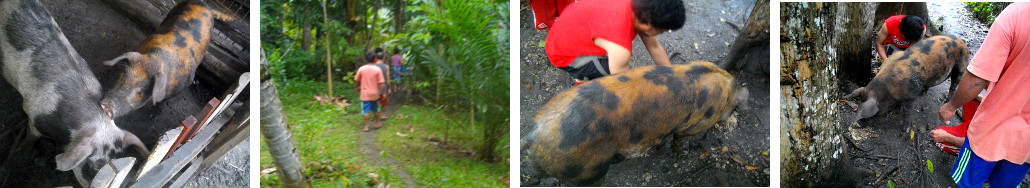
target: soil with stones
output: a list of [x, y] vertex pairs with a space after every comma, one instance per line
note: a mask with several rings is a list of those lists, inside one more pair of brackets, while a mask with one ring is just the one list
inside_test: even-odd
[[[78, 53], [84, 58], [106, 91], [112, 86], [121, 74], [122, 68], [118, 66], [104, 66], [101, 61], [112, 59], [128, 51], [133, 51], [138, 44], [152, 32], [100, 0], [48, 0], [41, 1], [48, 10]], [[189, 115], [197, 115], [209, 99], [222, 95], [222, 91], [216, 91], [206, 84], [196, 82], [186, 90], [155, 105], [148, 105], [115, 120], [118, 126], [135, 134], [147, 145], [153, 145], [164, 132], [175, 127]], [[54, 157], [61, 152], [63, 147], [44, 137], [28, 151], [13, 155], [0, 171], [10, 172], [5, 185], [10, 186], [48, 187], [63, 186], [78, 186], [71, 172], [56, 171]], [[28, 124], [22, 123], [26, 118], [23, 110], [21, 96], [5, 81], [1, 81], [0, 88], [0, 122], [0, 144], [0, 151], [6, 155], [16, 137]], [[213, 175], [219, 177], [206, 177], [211, 184], [203, 183], [197, 186], [212, 185], [247, 185], [249, 158], [246, 141], [241, 143], [243, 148], [238, 147], [232, 150], [211, 168], [200, 172], [201, 175]], [[135, 152], [128, 150], [115, 157], [136, 156]], [[136, 164], [141, 164], [143, 160], [138, 160]]]
[[[663, 146], [641, 157], [632, 158], [611, 166], [600, 184], [604, 186], [769, 186], [769, 180], [769, 81], [768, 76], [752, 76], [763, 74], [735, 73], [737, 77], [750, 92], [749, 110], [735, 112], [738, 123], [734, 125], [721, 124], [703, 133], [690, 137], [686, 143], [684, 154], [676, 155], [669, 146]], [[744, 0], [727, 1], [685, 1], [687, 16], [685, 27], [659, 35], [658, 38], [671, 57], [672, 64], [682, 64], [696, 60], [716, 62], [726, 57], [730, 45], [739, 33], [720, 19], [742, 26], [756, 1]], [[520, 7], [521, 36], [520, 47], [520, 135], [525, 135], [537, 111], [553, 96], [574, 86], [572, 78], [566, 73], [550, 65], [542, 44], [546, 38], [547, 32], [533, 29], [533, 18], [528, 4], [522, 3]], [[640, 40], [634, 39], [631, 67], [640, 67], [654, 64]], [[558, 186], [563, 185], [552, 178], [542, 179], [540, 186]], [[524, 167], [521, 173], [527, 173]], [[749, 166], [756, 169], [748, 170]]]
[[[947, 154], [935, 146], [930, 132], [937, 126], [945, 126], [937, 118], [939, 107], [947, 101], [950, 79], [930, 89], [922, 96], [908, 103], [901, 104], [897, 109], [887, 109], [886, 114], [876, 115], [868, 119], [856, 122], [856, 114], [851, 106], [838, 101], [839, 109], [845, 109], [841, 116], [841, 126], [849, 127], [845, 134], [854, 144], [849, 143], [851, 162], [857, 171], [859, 186], [870, 187], [886, 187], [889, 181], [898, 186], [925, 187], [951, 187], [956, 186], [950, 176], [957, 157]], [[966, 41], [971, 53], [975, 54], [986, 36], [988, 27], [971, 17], [969, 12], [961, 3], [955, 2], [931, 3], [928, 6], [930, 18], [943, 27], [945, 34], [954, 35]], [[861, 86], [848, 79], [840, 79], [840, 98]], [[959, 114], [950, 122], [961, 122]], [[1024, 179], [1022, 186], [1027, 186], [1030, 180]]]

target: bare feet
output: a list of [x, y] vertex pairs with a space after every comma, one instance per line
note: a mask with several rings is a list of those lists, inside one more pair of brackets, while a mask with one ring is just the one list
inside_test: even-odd
[[382, 121], [378, 121], [377, 120], [376, 125], [377, 126], [373, 127], [377, 129], [383, 126]]
[[956, 136], [952, 135], [944, 130], [940, 129], [936, 129], [930, 132], [935, 142], [944, 142], [949, 143], [955, 146], [960, 146], [962, 145], [964, 141], [963, 139]]
[[365, 127], [364, 127], [363, 131], [366, 132], [370, 131], [369, 127], [367, 126]]

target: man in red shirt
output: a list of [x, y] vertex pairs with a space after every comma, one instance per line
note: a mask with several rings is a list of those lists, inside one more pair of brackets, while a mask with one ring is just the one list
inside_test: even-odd
[[[923, 21], [920, 17], [912, 15], [895, 15], [886, 19], [884, 24], [878, 32], [876, 39], [876, 48], [880, 58], [885, 59], [897, 50], [905, 50], [912, 44], [919, 41], [925, 33], [925, 26]], [[890, 44], [895, 48], [888, 48]]]
[[628, 70], [632, 47], [632, 40], [638, 35], [657, 65], [671, 65], [668, 55], [655, 36], [667, 31], [681, 28], [684, 24], [686, 10], [681, 0], [587, 0], [569, 4], [554, 22], [548, 34], [545, 45], [545, 50], [552, 64], [556, 67], [570, 73], [577, 83], [594, 79]]

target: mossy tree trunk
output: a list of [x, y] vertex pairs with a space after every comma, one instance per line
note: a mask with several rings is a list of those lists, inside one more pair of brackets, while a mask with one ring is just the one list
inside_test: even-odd
[[840, 97], [838, 91], [838, 71], [841, 64], [868, 62], [868, 59], [860, 55], [863, 50], [867, 57], [871, 43], [872, 13], [875, 3], [781, 3], [781, 70], [780, 74], [781, 100], [781, 185], [788, 187], [809, 186], [854, 186], [855, 180], [843, 136], [845, 124], [841, 123], [841, 119], [836, 99]]

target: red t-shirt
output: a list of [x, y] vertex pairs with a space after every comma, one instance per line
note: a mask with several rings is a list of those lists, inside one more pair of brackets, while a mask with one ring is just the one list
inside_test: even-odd
[[557, 67], [567, 67], [578, 56], [606, 56], [606, 51], [594, 44], [594, 38], [601, 38], [615, 43], [626, 48], [632, 53], [632, 41], [636, 36], [636, 32], [633, 26], [634, 18], [630, 0], [588, 0], [569, 4], [555, 21], [548, 34], [545, 45], [545, 50], [552, 64]]
[[[886, 29], [889, 34], [887, 39], [884, 41], [884, 45], [891, 44], [895, 44], [895, 46], [899, 48], [904, 49], [908, 48], [911, 44], [911, 42], [907, 41], [904, 37], [900, 30], [899, 26], [901, 21], [906, 15], [896, 15], [890, 17], [885, 20]], [[925, 24], [924, 26], [925, 30]]]

